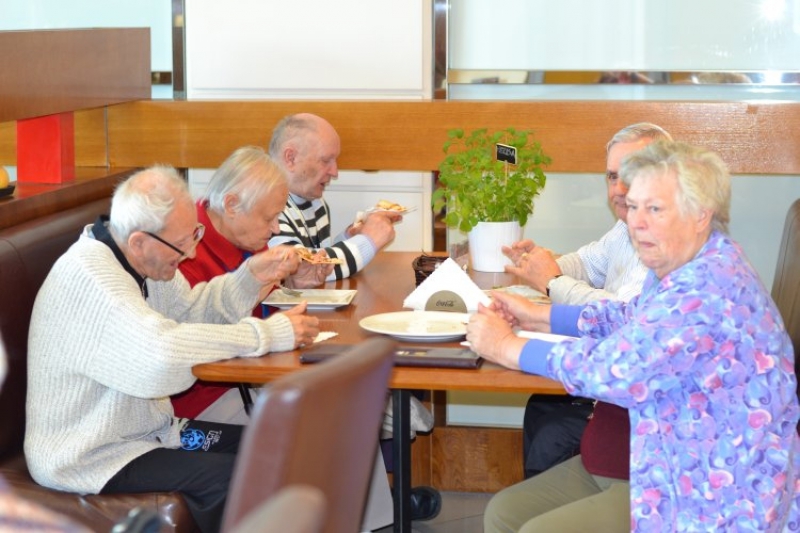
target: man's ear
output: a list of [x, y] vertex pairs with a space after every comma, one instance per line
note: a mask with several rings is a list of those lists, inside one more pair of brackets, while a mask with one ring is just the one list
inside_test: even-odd
[[136, 256], [141, 256], [143, 253], [143, 248], [144, 242], [148, 237], [144, 232], [138, 231], [134, 231], [129, 235], [126, 243], [129, 253], [130, 253]]
[[287, 146], [283, 151], [283, 156], [284, 164], [287, 169], [292, 169], [296, 163], [298, 152], [295, 148], [291, 146]]

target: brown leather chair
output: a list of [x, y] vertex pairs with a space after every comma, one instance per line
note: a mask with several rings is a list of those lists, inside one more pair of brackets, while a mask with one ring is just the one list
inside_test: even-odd
[[27, 345], [30, 317], [35, 297], [52, 265], [78, 237], [84, 226], [94, 221], [99, 214], [109, 212], [110, 199], [95, 201], [58, 213], [29, 221], [0, 231], [0, 328], [8, 356], [8, 374], [0, 392], [0, 474], [18, 495], [67, 516], [93, 530], [107, 532], [134, 507], [140, 507], [157, 513], [165, 525], [162, 532], [192, 532], [198, 529], [181, 495], [177, 492], [109, 495], [85, 495], [56, 491], [38, 485], [29, 475], [22, 448], [25, 428], [25, 406], [27, 383]]
[[321, 533], [324, 527], [326, 512], [326, 503], [324, 494], [320, 490], [313, 487], [301, 485], [293, 485], [282, 489], [274, 496], [266, 501], [242, 518], [232, 533]]
[[782, 316], [787, 331], [792, 341], [795, 355], [795, 373], [800, 376], [800, 198], [790, 206], [785, 222], [771, 294]]
[[330, 360], [277, 380], [260, 393], [241, 444], [223, 520], [223, 531], [232, 531], [245, 516], [284, 487], [295, 484], [309, 485], [323, 491], [327, 504], [327, 514], [323, 531], [327, 533], [354, 533], [359, 531], [366, 501], [391, 367], [394, 342], [385, 338], [373, 338]]

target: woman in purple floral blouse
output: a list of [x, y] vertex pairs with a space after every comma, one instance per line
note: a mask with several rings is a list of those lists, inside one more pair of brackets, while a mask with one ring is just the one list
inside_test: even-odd
[[[481, 355], [500, 364], [560, 380], [570, 394], [596, 398], [628, 408], [630, 420], [630, 494], [632, 531], [800, 531], [800, 443], [796, 429], [799, 416], [793, 349], [776, 306], [738, 244], [727, 237], [731, 180], [722, 160], [712, 152], [680, 143], [658, 142], [626, 158], [619, 173], [630, 187], [627, 197], [629, 232], [641, 259], [650, 271], [641, 294], [628, 302], [601, 301], [582, 306], [536, 306], [515, 295], [494, 292], [492, 305], [471, 317], [466, 337]], [[518, 504], [503, 504], [514, 487], [499, 492], [488, 506], [486, 524], [501, 524], [486, 530], [531, 532], [543, 523], [553, 524], [545, 515], [559, 512], [560, 503], [544, 513], [532, 515]], [[580, 338], [557, 343], [519, 338], [511, 327], [572, 335]]]

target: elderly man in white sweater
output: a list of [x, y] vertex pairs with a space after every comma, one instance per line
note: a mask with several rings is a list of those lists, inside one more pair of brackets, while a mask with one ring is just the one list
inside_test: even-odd
[[191, 288], [177, 269], [180, 260], [194, 255], [194, 248], [204, 232], [184, 181], [171, 167], [154, 167], [137, 173], [119, 186], [113, 196], [110, 218], [100, 217], [54, 265], [37, 296], [31, 320], [29, 344], [27, 413], [25, 453], [33, 479], [50, 488], [83, 493], [145, 492], [178, 490], [184, 494], [195, 520], [204, 532], [218, 530], [242, 427], [175, 419], [169, 397], [188, 388], [195, 380], [190, 369], [196, 364], [237, 357], [255, 357], [271, 351], [289, 350], [312, 341], [318, 332], [318, 319], [306, 315], [303, 305], [265, 320], [250, 317], [252, 309], [274, 285], [298, 267], [298, 257], [284, 250], [268, 251], [251, 257], [236, 271]]

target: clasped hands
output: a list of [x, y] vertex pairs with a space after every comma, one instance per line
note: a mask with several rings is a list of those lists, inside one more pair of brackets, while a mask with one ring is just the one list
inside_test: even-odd
[[505, 265], [505, 271], [518, 277], [531, 287], [546, 294], [547, 284], [553, 277], [562, 274], [553, 254], [550, 250], [536, 245], [529, 238], [501, 248], [504, 255], [510, 259], [515, 265]]
[[498, 291], [491, 291], [492, 302], [487, 306], [479, 304], [477, 313], [472, 315], [467, 325], [467, 340], [471, 345], [471, 349], [486, 359], [511, 369], [519, 369], [519, 357], [527, 340], [516, 335], [513, 328], [537, 331], [549, 331], [549, 320], [550, 306], [533, 303], [522, 296]]

